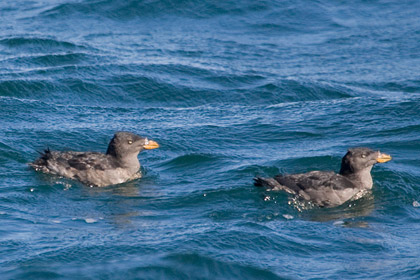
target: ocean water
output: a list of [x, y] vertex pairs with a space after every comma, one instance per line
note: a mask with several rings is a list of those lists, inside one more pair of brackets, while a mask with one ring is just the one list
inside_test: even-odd
[[[148, 1], [86, 0], [20, 0], [0, 2], [0, 63], [0, 279], [420, 279], [420, 26], [418, 1], [288, 1], [196, 1], [152, 0]], [[373, 192], [360, 199], [332, 209], [304, 208], [293, 202], [287, 194], [266, 191], [253, 186], [254, 175], [272, 176], [279, 172], [294, 173], [317, 169], [338, 171], [341, 158], [349, 147], [366, 146], [391, 154], [394, 160], [373, 168]], [[38, 156], [37, 151], [48, 147], [55, 150], [104, 151], [114, 131], [131, 131], [156, 140], [162, 148], [140, 153], [144, 178], [124, 184], [102, 188], [90, 188], [74, 181], [35, 172], [26, 165]]]

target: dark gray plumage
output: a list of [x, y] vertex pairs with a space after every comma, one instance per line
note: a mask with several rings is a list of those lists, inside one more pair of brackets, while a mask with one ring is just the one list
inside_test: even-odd
[[391, 156], [366, 148], [354, 148], [348, 150], [347, 154], [343, 157], [339, 174], [329, 171], [313, 171], [306, 173], [287, 175], [278, 175], [273, 178], [254, 178], [256, 186], [261, 186], [270, 188], [274, 190], [282, 190], [294, 195], [296, 195], [321, 207], [332, 207], [340, 205], [361, 193], [372, 188], [373, 182], [370, 172], [374, 164], [386, 162], [391, 160]]
[[156, 142], [129, 132], [117, 132], [112, 139], [109, 144], [106, 154], [95, 152], [76, 152], [72, 151], [62, 152], [46, 150], [41, 154], [40, 158], [29, 164], [35, 170], [58, 175], [72, 179], [78, 180], [85, 184], [95, 186], [104, 186], [122, 183], [131, 180], [142, 177], [139, 172], [140, 163], [137, 157], [139, 153], [144, 149], [152, 149], [160, 147]]

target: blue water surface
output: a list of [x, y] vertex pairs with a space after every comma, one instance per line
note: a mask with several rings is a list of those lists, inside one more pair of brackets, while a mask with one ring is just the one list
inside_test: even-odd
[[[420, 26], [418, 1], [302, 1], [127, 0], [19, 0], [0, 2], [0, 217], [0, 279], [420, 279]], [[361, 199], [330, 209], [308, 209], [283, 194], [253, 187], [252, 178], [256, 175], [271, 176], [280, 172], [291, 173], [320, 169], [337, 171], [347, 148], [366, 146], [391, 154], [394, 160], [373, 168], [374, 190]], [[70, 180], [38, 173], [26, 166], [46, 147], [56, 150], [104, 151], [114, 131], [131, 131], [158, 141], [162, 148], [139, 154], [145, 178], [116, 186], [91, 188]]]

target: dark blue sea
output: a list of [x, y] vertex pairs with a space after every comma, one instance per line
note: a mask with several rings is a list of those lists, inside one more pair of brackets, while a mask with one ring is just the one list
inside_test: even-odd
[[[19, 0], [0, 3], [0, 279], [420, 279], [420, 5], [418, 1], [335, 1], [329, 0], [297, 1], [127, 0]], [[393, 161], [373, 167], [374, 190], [362, 198], [334, 208], [305, 207], [286, 194], [253, 187], [253, 177], [318, 170], [339, 170], [341, 159], [349, 147], [366, 146], [392, 155]], [[157, 141], [160, 149], [142, 152], [139, 157], [144, 175], [142, 179], [103, 188], [89, 187], [75, 181], [36, 172], [28, 167], [42, 149], [104, 152], [114, 133], [121, 130], [133, 132]]]

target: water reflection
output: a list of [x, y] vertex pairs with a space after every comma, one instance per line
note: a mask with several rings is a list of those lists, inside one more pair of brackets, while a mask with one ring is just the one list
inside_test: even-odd
[[156, 188], [150, 189], [144, 185], [142, 179], [103, 188], [93, 187], [85, 187], [84, 190], [88, 196], [98, 198], [97, 200], [102, 204], [99, 207], [104, 215], [105, 219], [118, 227], [123, 227], [132, 226], [134, 221], [142, 217], [149, 217], [157, 214], [152, 210], [148, 210], [150, 203], [150, 197], [156, 196]]
[[141, 197], [141, 192], [139, 187], [140, 183], [139, 183], [141, 179], [119, 184], [106, 187], [92, 187], [84, 186], [84, 189], [87, 194], [94, 196], [106, 194], [106, 193], [125, 197]]

